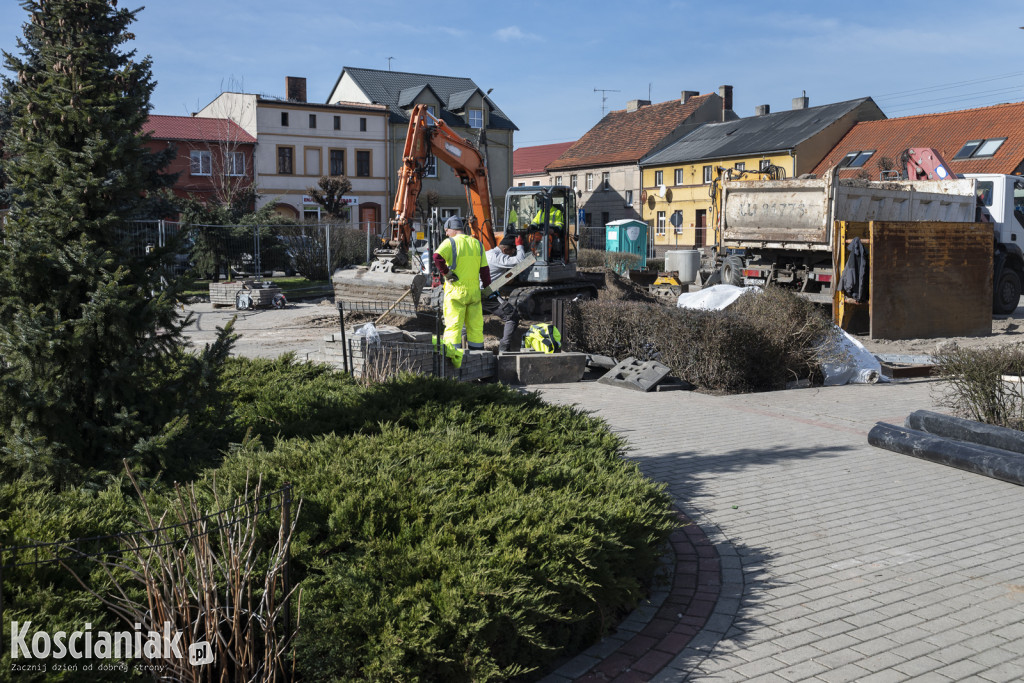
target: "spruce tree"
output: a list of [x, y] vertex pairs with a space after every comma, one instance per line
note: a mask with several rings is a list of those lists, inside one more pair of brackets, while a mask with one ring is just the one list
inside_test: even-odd
[[170, 157], [148, 152], [140, 132], [148, 114], [153, 82], [149, 58], [136, 60], [134, 51], [124, 49], [137, 12], [117, 8], [117, 0], [22, 0], [22, 6], [29, 14], [17, 56], [5, 52], [4, 106], [9, 126], [3, 138], [11, 203], [0, 250], [0, 422], [4, 470], [53, 477], [58, 486], [81, 481], [97, 470], [114, 469], [122, 457], [152, 449], [171, 413], [160, 383], [172, 352], [181, 344], [181, 325], [171, 293], [159, 291], [167, 255], [141, 249], [129, 239], [132, 221], [161, 218], [170, 210], [161, 197], [175, 178], [161, 174]]

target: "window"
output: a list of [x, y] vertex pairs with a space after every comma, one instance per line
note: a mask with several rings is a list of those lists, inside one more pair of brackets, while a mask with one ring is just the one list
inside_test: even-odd
[[625, 190], [625, 204], [628, 206], [632, 206], [633, 202], [633, 190]]
[[333, 129], [336, 130], [341, 130], [341, 117], [337, 115], [333, 117]]
[[738, 162], [734, 164], [734, 169], [738, 171], [745, 171], [745, 162]]
[[427, 105], [426, 110], [429, 115], [427, 121], [428, 125], [432, 126], [435, 125], [434, 121], [437, 117], [436, 116], [435, 107], [432, 105]]
[[304, 149], [304, 165], [303, 174], [308, 176], [311, 175], [320, 176], [322, 173], [322, 148], [310, 148], [308, 147]]
[[521, 182], [517, 184], [519, 185], [517, 186], [521, 187], [525, 186], [525, 183], [523, 182]]
[[660, 236], [664, 236], [666, 233], [666, 215], [665, 211], [657, 211], [656, 228], [656, 235]]
[[277, 149], [277, 170], [278, 174], [294, 174], [294, 147], [279, 147]]
[[609, 212], [602, 212], [601, 217], [601, 224], [603, 225], [607, 225], [610, 221], [610, 217]]
[[584, 212], [584, 226], [588, 226], [592, 225], [592, 214], [589, 212]]
[[588, 172], [585, 176], [585, 181], [586, 185], [585, 188], [588, 192], [593, 190], [593, 174]]
[[969, 141], [954, 155], [953, 159], [977, 158], [992, 157], [1007, 138], [992, 138], [994, 139], [974, 140]]
[[356, 161], [357, 165], [356, 172], [357, 177], [371, 177], [371, 151], [356, 151], [357, 158]]
[[663, 171], [660, 170], [656, 171], [655, 170], [654, 183], [657, 186], [661, 186], [663, 183]]
[[329, 152], [329, 174], [332, 176], [341, 176], [345, 175], [345, 150], [331, 149]]
[[848, 153], [844, 158], [843, 162], [840, 163], [840, 167], [855, 168], [859, 168], [863, 167], [870, 157], [874, 154], [875, 150], [869, 150], [867, 151], [856, 151]]
[[703, 167], [703, 183], [712, 183], [712, 165], [707, 165]]
[[540, 181], [532, 181], [532, 186], [538, 186], [540, 185]]
[[577, 189], [578, 185], [578, 178], [576, 174], [571, 174], [570, 177], [570, 185], [573, 189]]
[[359, 128], [360, 132], [366, 132], [367, 130], [367, 119], [364, 117], [360, 117], [360, 121]]
[[245, 176], [245, 156], [243, 152], [231, 152], [226, 155], [225, 163], [229, 176]]
[[471, 128], [483, 128], [483, 111], [480, 109], [470, 109], [468, 112], [468, 123]]
[[606, 191], [610, 189], [610, 172], [602, 172], [602, 190]]
[[281, 112], [281, 126], [287, 127], [289, 124], [289, 116], [288, 112]]
[[684, 169], [675, 169], [674, 174], [674, 183], [676, 186], [680, 186], [684, 184]]
[[771, 165], [770, 160], [764, 159], [759, 161], [759, 170], [763, 172], [768, 170]]
[[432, 155], [427, 155], [425, 162], [425, 171], [424, 173], [425, 177], [430, 177], [432, 178], [437, 177], [437, 169], [436, 158]]
[[317, 118], [316, 114], [309, 114], [309, 128], [314, 129], [317, 127]]
[[555, 176], [554, 183], [554, 185], [561, 185], [562, 183], [562, 176]]
[[190, 153], [190, 169], [191, 175], [200, 175], [209, 176], [212, 172], [212, 159], [210, 151], [202, 150], [192, 150]]

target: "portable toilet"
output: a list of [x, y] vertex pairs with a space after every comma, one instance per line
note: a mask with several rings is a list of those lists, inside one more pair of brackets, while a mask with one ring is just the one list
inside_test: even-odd
[[624, 219], [607, 223], [606, 228], [606, 251], [626, 252], [638, 255], [640, 259], [640, 268], [646, 268], [646, 263], [648, 242], [647, 231], [648, 227], [645, 222], [634, 219]]

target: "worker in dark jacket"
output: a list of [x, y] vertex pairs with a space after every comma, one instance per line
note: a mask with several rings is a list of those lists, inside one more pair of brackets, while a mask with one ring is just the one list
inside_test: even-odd
[[[508, 232], [496, 248], [486, 251], [486, 257], [489, 267], [490, 278], [492, 282], [514, 266], [522, 262], [526, 257], [522, 237]], [[513, 335], [520, 318], [517, 308], [509, 302], [501, 298], [495, 292], [490, 297], [483, 301], [483, 311], [488, 314], [498, 315], [504, 324], [503, 335], [499, 343], [499, 351], [509, 351]]]

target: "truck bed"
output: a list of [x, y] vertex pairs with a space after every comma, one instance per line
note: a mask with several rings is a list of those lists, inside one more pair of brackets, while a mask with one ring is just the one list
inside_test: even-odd
[[914, 222], [918, 221], [971, 222], [975, 216], [974, 180], [884, 182], [850, 179], [835, 181], [829, 176], [820, 179], [768, 181], [725, 181], [722, 190], [723, 213], [721, 242], [724, 248], [759, 248], [831, 251], [832, 224], [837, 220], [863, 222], [875, 220]]

